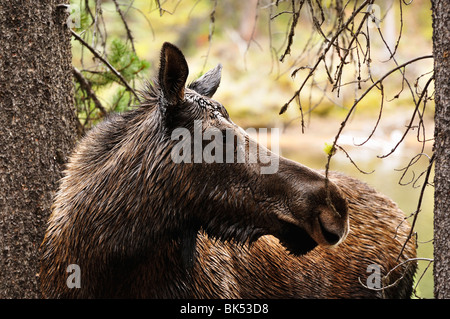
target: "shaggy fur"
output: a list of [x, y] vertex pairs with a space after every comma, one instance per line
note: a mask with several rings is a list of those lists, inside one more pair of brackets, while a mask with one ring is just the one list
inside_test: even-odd
[[[172, 45], [165, 44], [162, 50], [159, 77], [142, 92], [143, 100], [140, 107], [127, 113], [113, 115], [90, 131], [79, 144], [70, 158], [55, 201], [42, 246], [43, 253], [40, 277], [44, 296], [51, 298], [369, 298], [405, 298], [410, 296], [415, 266], [412, 262], [397, 267], [383, 282], [384, 287], [396, 284], [383, 290], [373, 290], [363, 287], [368, 276], [367, 267], [371, 264], [381, 265], [383, 276], [396, 266], [415, 256], [415, 245], [412, 238], [400, 254], [410, 228], [396, 204], [359, 181], [333, 172], [327, 185], [323, 174], [281, 157], [277, 174], [263, 175], [259, 173], [260, 163], [223, 164], [215, 163], [174, 163], [170, 155], [175, 142], [170, 139], [173, 128], [182, 127], [193, 129], [193, 120], [203, 120], [203, 128], [216, 127], [221, 130], [233, 130], [237, 137], [249, 143], [255, 143], [232, 122], [223, 106], [210, 98], [220, 84], [220, 66], [185, 88], [188, 70], [182, 53]], [[66, 268], [71, 264], [78, 264], [81, 270], [81, 288], [68, 288]]]

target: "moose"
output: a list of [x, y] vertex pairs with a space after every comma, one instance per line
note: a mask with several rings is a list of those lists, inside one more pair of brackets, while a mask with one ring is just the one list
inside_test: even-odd
[[[223, 133], [232, 132], [242, 146], [258, 143], [231, 120], [224, 106], [212, 98], [220, 83], [222, 65], [218, 66], [187, 85], [189, 70], [184, 54], [174, 45], [165, 42], [162, 48], [158, 76], [142, 90], [140, 105], [122, 114], [111, 115], [87, 133], [78, 144], [69, 159], [54, 202], [41, 248], [42, 252], [40, 279], [43, 296], [47, 298], [407, 298], [411, 296], [416, 265], [412, 261], [416, 255], [414, 239], [409, 236], [410, 226], [397, 205], [362, 182], [336, 172], [329, 172], [328, 176], [266, 150], [270, 156], [278, 159], [278, 170], [272, 174], [261, 174], [262, 162], [215, 163], [184, 161], [175, 164], [171, 156], [177, 141], [171, 138], [171, 132], [180, 126], [193, 132], [196, 120], [204, 131], [212, 127]], [[79, 287], [68, 285], [69, 265], [78, 265], [80, 272]], [[380, 280], [379, 285], [370, 285], [370, 276], [376, 274]], [[380, 273], [372, 273], [370, 269], [378, 269]]]

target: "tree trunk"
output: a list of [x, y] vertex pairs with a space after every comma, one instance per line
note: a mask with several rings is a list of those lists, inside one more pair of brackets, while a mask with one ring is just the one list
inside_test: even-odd
[[434, 65], [435, 87], [435, 142], [434, 146], [435, 158], [435, 177], [434, 181], [435, 187], [434, 224], [434, 266], [435, 298], [450, 298], [450, 81], [450, 65], [449, 61], [450, 57], [450, 2], [447, 0], [432, 0], [432, 5], [433, 27], [433, 43]]
[[39, 248], [45, 230], [53, 195], [57, 187], [65, 157], [73, 146], [75, 139], [75, 117], [73, 107], [73, 87], [72, 82], [70, 32], [66, 26], [67, 12], [57, 5], [64, 2], [60, 0], [21, 1], [17, 0], [0, 0], [0, 252], [0, 298], [35, 298], [40, 297], [38, 278], [40, 253]]

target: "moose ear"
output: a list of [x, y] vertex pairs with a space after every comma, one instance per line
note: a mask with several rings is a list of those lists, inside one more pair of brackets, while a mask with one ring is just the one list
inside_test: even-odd
[[204, 96], [211, 97], [213, 96], [220, 84], [221, 79], [221, 75], [222, 65], [218, 64], [215, 68], [209, 71], [188, 86], [191, 89]]
[[162, 45], [160, 61], [159, 77], [158, 77], [160, 86], [162, 90], [163, 98], [167, 101], [169, 105], [174, 105], [184, 100], [184, 91], [186, 82], [189, 72], [188, 65], [182, 52], [175, 46], [167, 42]]

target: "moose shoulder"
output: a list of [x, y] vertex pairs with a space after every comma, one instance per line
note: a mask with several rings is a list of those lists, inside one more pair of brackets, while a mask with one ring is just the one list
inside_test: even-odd
[[[411, 229], [403, 214], [393, 202], [357, 180], [332, 172], [329, 181], [319, 172], [279, 156], [251, 139], [244, 130], [232, 122], [225, 108], [212, 98], [220, 83], [221, 69], [220, 65], [186, 87], [188, 65], [181, 51], [167, 42], [162, 48], [158, 77], [142, 91], [142, 106], [132, 111], [112, 116], [90, 131], [79, 143], [70, 158], [56, 198], [41, 248], [43, 252], [40, 275], [43, 295], [49, 298], [343, 298], [406, 298], [410, 296], [416, 265], [406, 261], [415, 257], [415, 243], [411, 238], [402, 250]], [[78, 265], [80, 272], [79, 286], [68, 285], [68, 265]], [[369, 268], [376, 265], [384, 284], [368, 285]], [[195, 151], [210, 147], [209, 160], [197, 156]], [[268, 163], [277, 165], [270, 173], [263, 173]], [[211, 140], [195, 138], [197, 133], [205, 136], [208, 131]]]

